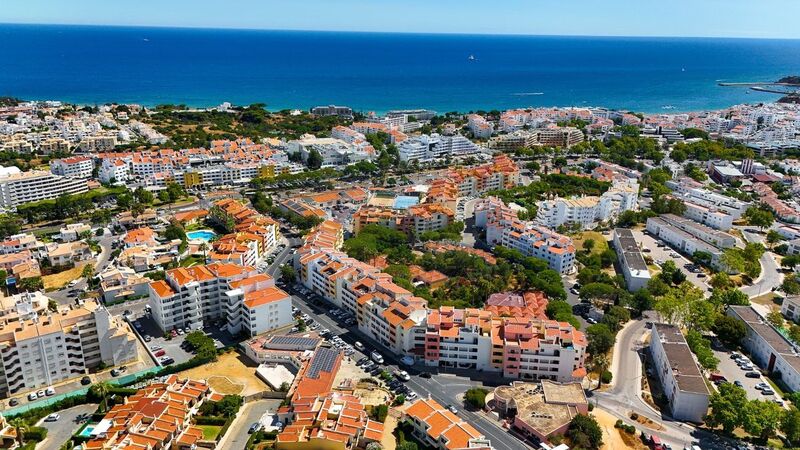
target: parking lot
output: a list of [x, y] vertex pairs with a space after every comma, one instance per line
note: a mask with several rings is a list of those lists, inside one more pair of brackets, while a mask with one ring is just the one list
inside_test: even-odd
[[[169, 363], [164, 363], [161, 365], [172, 364], [179, 364], [188, 361], [194, 356], [193, 353], [183, 346], [186, 334], [175, 333], [174, 337], [171, 333], [167, 338], [161, 331], [155, 321], [149, 314], [143, 312], [139, 314], [131, 316], [131, 322], [146, 347], [153, 353], [157, 360], [161, 358], [171, 358], [173, 362]], [[218, 346], [228, 346], [236, 343], [228, 333], [215, 326], [209, 324], [203, 331], [216, 341]]]
[[715, 357], [719, 359], [718, 369], [717, 371], [720, 375], [724, 376], [727, 381], [739, 385], [746, 391], [748, 399], [755, 400], [777, 400], [779, 397], [777, 393], [771, 395], [767, 395], [755, 386], [767, 382], [764, 376], [750, 378], [745, 375], [749, 372], [759, 371], [757, 366], [752, 370], [747, 370], [740, 368], [736, 361], [732, 357], [732, 353], [717, 349], [713, 349]]
[[686, 279], [710, 296], [710, 289], [707, 283], [708, 278], [703, 271], [693, 272], [685, 267], [686, 263], [691, 265], [692, 261], [671, 248], [662, 241], [640, 230], [632, 230], [635, 238], [641, 245], [644, 255], [651, 258], [655, 264], [660, 266], [665, 262], [670, 260], [674, 262], [678, 268], [686, 275]]

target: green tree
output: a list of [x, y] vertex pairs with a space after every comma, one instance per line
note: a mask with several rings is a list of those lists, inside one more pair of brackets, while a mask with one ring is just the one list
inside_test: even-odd
[[777, 328], [783, 328], [785, 324], [785, 320], [783, 316], [780, 311], [772, 311], [767, 314], [766, 318], [768, 322], [772, 325]]
[[781, 418], [784, 411], [780, 406], [770, 401], [762, 401], [754, 400], [747, 403], [744, 410], [743, 425], [744, 430], [751, 435], [760, 437], [765, 442], [773, 435], [780, 425]]
[[712, 329], [723, 344], [730, 348], [736, 348], [744, 337], [746, 336], [746, 327], [743, 322], [735, 318], [725, 315], [720, 315], [715, 321], [714, 326]]
[[698, 361], [702, 367], [708, 370], [716, 370], [719, 360], [714, 355], [711, 349], [709, 340], [704, 338], [699, 332], [691, 328], [686, 335], [686, 340], [688, 345], [692, 351], [697, 357]]
[[464, 395], [464, 400], [466, 404], [478, 409], [482, 409], [486, 407], [485, 398], [489, 391], [483, 388], [469, 388]]
[[92, 385], [89, 390], [92, 395], [102, 400], [100, 408], [104, 413], [110, 409], [108, 406], [107, 399], [109, 392], [112, 388], [112, 385], [108, 382], [99, 382]]
[[596, 450], [600, 448], [603, 444], [602, 435], [602, 431], [595, 418], [589, 415], [578, 414], [571, 420], [566, 434], [572, 444], [572, 448]]
[[26, 421], [21, 417], [15, 417], [9, 421], [9, 425], [14, 428], [17, 440], [20, 448], [24, 447], [24, 435], [29, 427]]
[[312, 148], [308, 155], [306, 163], [308, 167], [312, 170], [316, 170], [322, 167], [323, 159], [319, 151], [314, 148]]
[[138, 187], [134, 193], [134, 197], [138, 203], [149, 205], [153, 203], [154, 199], [153, 193], [141, 187]]
[[295, 269], [290, 264], [286, 264], [281, 267], [281, 278], [287, 282], [291, 282], [295, 280], [297, 276]]
[[709, 300], [720, 307], [733, 305], [734, 306], [746, 306], [750, 305], [749, 297], [739, 289], [730, 288], [728, 289], [715, 289]]
[[592, 371], [598, 375], [598, 384], [597, 389], [601, 388], [602, 382], [602, 377], [603, 373], [607, 371], [610, 365], [610, 361], [607, 354], [601, 353], [593, 356], [591, 361], [591, 365]]
[[17, 288], [21, 291], [30, 292], [39, 290], [43, 289], [43, 282], [41, 277], [29, 277], [21, 279], [18, 283]]
[[612, 306], [603, 316], [602, 323], [607, 325], [611, 331], [615, 333], [626, 323], [630, 320], [630, 312], [625, 308], [621, 306]]
[[774, 216], [772, 212], [766, 209], [753, 206], [751, 206], [745, 212], [744, 216], [749, 225], [756, 226], [763, 230], [765, 228], [769, 228], [774, 222]]
[[791, 409], [783, 414], [781, 420], [779, 429], [786, 437], [790, 442], [796, 446], [799, 441], [800, 443], [800, 411], [795, 407], [791, 407]]
[[599, 323], [587, 327], [586, 331], [588, 343], [587, 350], [591, 355], [599, 355], [608, 352], [614, 345], [616, 341], [616, 338], [614, 334], [607, 325]]
[[742, 417], [742, 411], [744, 411], [748, 402], [745, 390], [731, 383], [724, 383], [719, 386], [718, 392], [712, 393], [709, 402], [710, 411], [705, 420], [706, 425], [712, 427], [722, 427], [726, 434], [732, 433], [735, 428], [742, 426], [743, 422]]
[[712, 287], [716, 290], [721, 290], [733, 288], [735, 286], [731, 280], [729, 275], [724, 272], [718, 272], [712, 276], [709, 282]]

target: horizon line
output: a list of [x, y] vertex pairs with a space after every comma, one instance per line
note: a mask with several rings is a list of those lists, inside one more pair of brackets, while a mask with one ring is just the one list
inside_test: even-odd
[[121, 28], [135, 28], [173, 30], [241, 31], [262, 32], [341, 33], [364, 34], [382, 34], [448, 36], [474, 36], [497, 37], [550, 37], [573, 38], [633, 38], [640, 39], [644, 38], [661, 39], [720, 39], [743, 40], [781, 40], [798, 41], [800, 37], [765, 37], [743, 36], [689, 36], [667, 35], [637, 35], [611, 34], [605, 35], [583, 34], [551, 34], [472, 32], [435, 32], [413, 31], [388, 31], [354, 30], [288, 28], [255, 28], [249, 27], [199, 26], [122, 24], [98, 24], [64, 23], [16, 22], [6, 22], [0, 21], [0, 26], [30, 26], [63, 27]]

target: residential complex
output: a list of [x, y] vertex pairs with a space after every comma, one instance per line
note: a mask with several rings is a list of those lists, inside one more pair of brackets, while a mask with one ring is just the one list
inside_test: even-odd
[[664, 214], [658, 217], [647, 218], [646, 228], [649, 233], [661, 239], [685, 254], [693, 255], [697, 252], [704, 252], [711, 255], [710, 264], [717, 268], [723, 268], [721, 259], [724, 249], [731, 248], [735, 245], [735, 238], [727, 233], [713, 229], [689, 219], [683, 218], [670, 214]]
[[[89, 429], [89, 440], [83, 444], [84, 448], [94, 450], [150, 448], [171, 448], [177, 450], [189, 450], [201, 447], [204, 437], [202, 428], [192, 424], [192, 420], [204, 402], [209, 401], [220, 400], [222, 396], [213, 392], [206, 382], [187, 379], [181, 379], [176, 375], [170, 375], [160, 382], [154, 382], [142, 388], [119, 404], [114, 405], [104, 416], [101, 421]], [[214, 443], [208, 441], [206, 445]]]
[[174, 269], [167, 271], [165, 280], [149, 283], [149, 295], [153, 318], [161, 330], [165, 332], [179, 328], [198, 329], [206, 321], [222, 320], [227, 331], [234, 335], [241, 333], [252, 336], [286, 327], [293, 323], [290, 296], [274, 285], [274, 280], [269, 275], [256, 271], [253, 267], [222, 263], [213, 263], [208, 265]]
[[422, 162], [449, 157], [469, 156], [481, 152], [481, 148], [463, 136], [459, 135], [446, 136], [434, 133], [430, 135], [423, 135], [405, 140], [398, 145], [400, 160], [404, 162], [410, 162], [415, 161]]
[[627, 178], [623, 180], [615, 180], [609, 190], [600, 196], [590, 196], [571, 199], [560, 199], [541, 201], [538, 206], [535, 222], [550, 228], [556, 228], [565, 224], [578, 224], [583, 229], [593, 228], [599, 222], [609, 222], [616, 218], [623, 211], [639, 209], [637, 205], [639, 185], [634, 179]]
[[55, 311], [49, 311], [49, 299], [39, 292], [18, 294], [0, 299], [0, 381], [0, 397], [45, 387], [87, 374], [89, 369], [96, 369], [101, 366], [114, 366], [137, 360], [137, 339], [122, 320], [113, 316], [102, 306], [90, 300], [79, 306], [64, 306]]
[[486, 229], [486, 241], [491, 245], [500, 245], [520, 251], [524, 256], [532, 256], [547, 261], [550, 268], [563, 275], [573, 272], [575, 260], [575, 248], [570, 238], [538, 225], [518, 219], [516, 213], [498, 198], [494, 197], [486, 197], [475, 204], [475, 227]]
[[0, 167], [0, 208], [12, 209], [22, 204], [41, 200], [54, 199], [65, 194], [77, 194], [87, 192], [88, 186], [85, 180], [59, 176], [48, 172], [40, 171], [21, 172], [16, 166]]
[[698, 366], [693, 353], [689, 347], [679, 327], [672, 325], [658, 323], [652, 325], [649, 349], [652, 360], [652, 366], [661, 383], [665, 395], [669, 403], [672, 417], [677, 420], [698, 423], [702, 423], [708, 409], [710, 393], [705, 377]]

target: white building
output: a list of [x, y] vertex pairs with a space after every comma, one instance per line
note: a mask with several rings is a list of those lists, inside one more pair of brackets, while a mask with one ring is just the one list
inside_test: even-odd
[[118, 159], [112, 159], [108, 158], [103, 160], [98, 173], [98, 177], [101, 182], [109, 184], [112, 183], [125, 183], [131, 179], [131, 175], [130, 166], [125, 161]]
[[673, 196], [678, 199], [698, 205], [726, 212], [735, 220], [739, 219], [751, 204], [744, 202], [734, 198], [712, 192], [702, 187], [702, 185], [690, 179], [684, 178], [676, 180], [668, 180], [665, 185], [673, 190]]
[[652, 365], [662, 385], [662, 389], [669, 402], [673, 418], [679, 421], [702, 423], [707, 412], [710, 394], [705, 379], [694, 358], [693, 354], [679, 328], [673, 325], [662, 324], [658, 323], [653, 325], [651, 332], [650, 349], [653, 361]]
[[85, 180], [70, 178], [54, 175], [48, 172], [40, 171], [21, 172], [16, 166], [0, 168], [0, 207], [7, 208], [12, 208], [25, 203], [48, 199], [53, 199], [65, 194], [76, 194], [88, 191], [88, 187]]
[[407, 162], [414, 161], [426, 161], [448, 157], [453, 157], [464, 156], [479, 153], [482, 149], [465, 137], [460, 135], [444, 136], [434, 133], [430, 135], [423, 135], [409, 138], [399, 144], [398, 150], [401, 161]]
[[68, 224], [60, 229], [59, 237], [62, 242], [70, 242], [75, 241], [79, 239], [81, 234], [91, 231], [91, 226], [80, 222], [77, 223]]
[[87, 374], [89, 369], [96, 369], [102, 364], [113, 367], [137, 359], [137, 340], [126, 324], [113, 316], [103, 307], [92, 300], [88, 300], [80, 306], [62, 307], [56, 312], [48, 311], [49, 299], [39, 292], [19, 294], [0, 300], [2, 321], [0, 325], [0, 397], [42, 388]]
[[74, 178], [91, 178], [94, 166], [92, 159], [86, 156], [74, 156], [67, 158], [52, 160], [50, 164], [52, 174]]
[[500, 245], [520, 251], [524, 256], [532, 256], [547, 261], [550, 268], [563, 275], [573, 272], [575, 260], [575, 248], [571, 239], [548, 228], [519, 220], [516, 213], [499, 199], [494, 197], [488, 197], [475, 204], [475, 219], [476, 227], [486, 228], [486, 241], [491, 245]]
[[648, 268], [635, 237], [630, 229], [616, 228], [614, 231], [614, 236], [613, 240], [626, 283], [627, 289], [632, 292], [636, 291], [646, 286], [651, 278]]
[[582, 229], [591, 229], [599, 222], [607, 222], [612, 220], [624, 211], [637, 209], [639, 184], [633, 179], [626, 180], [615, 180], [611, 188], [600, 196], [590, 196], [571, 199], [558, 199], [542, 201], [538, 205], [537, 215], [535, 221], [544, 226], [555, 229], [564, 224], [579, 224]]
[[705, 252], [711, 255], [711, 265], [716, 268], [721, 269], [722, 265], [721, 260], [723, 253], [719, 248], [707, 242], [676, 226], [678, 224], [663, 215], [659, 217], [652, 217], [647, 220], [646, 227], [647, 231], [653, 235], [666, 242], [686, 255], [692, 255], [696, 252]]
[[796, 295], [791, 295], [784, 298], [781, 307], [781, 313], [789, 320], [796, 322], [800, 322], [800, 296]]
[[713, 207], [708, 207], [683, 199], [686, 209], [683, 216], [708, 226], [715, 229], [726, 231], [732, 227], [734, 218], [730, 214], [723, 210], [718, 210]]
[[780, 379], [789, 390], [793, 392], [800, 391], [800, 349], [775, 329], [750, 306], [728, 306], [727, 314], [744, 322], [747, 329], [747, 336], [742, 340], [742, 344], [750, 353], [750, 359], [768, 374], [780, 374]]
[[290, 153], [294, 153], [299, 152], [305, 163], [312, 151], [316, 150], [322, 157], [322, 168], [335, 167], [342, 167], [362, 161], [371, 161], [375, 155], [375, 151], [369, 144], [365, 143], [361, 145], [350, 144], [339, 139], [331, 138], [319, 138], [312, 135], [303, 135], [299, 140], [293, 140], [288, 142], [288, 148]]
[[252, 336], [286, 327], [293, 323], [291, 311], [291, 296], [274, 286], [274, 279], [268, 275], [260, 273], [252, 267], [220, 263], [174, 269], [167, 272], [165, 280], [153, 282], [148, 286], [153, 317], [161, 330], [165, 332], [179, 328], [197, 329], [206, 321], [222, 319], [225, 324], [224, 328], [232, 334], [244, 333]]

